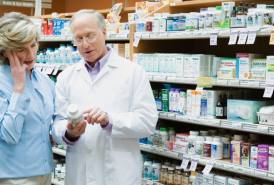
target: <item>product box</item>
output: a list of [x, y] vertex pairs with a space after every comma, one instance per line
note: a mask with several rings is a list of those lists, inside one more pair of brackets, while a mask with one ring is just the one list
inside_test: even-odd
[[166, 112], [169, 112], [169, 90], [167, 89], [162, 89], [162, 99], [161, 97], [162, 101], [162, 110]]
[[187, 92], [187, 101], [186, 110], [186, 114], [187, 116], [191, 116], [192, 106], [192, 95], [191, 94], [192, 90], [188, 89]]
[[274, 172], [274, 146], [270, 146], [269, 149], [269, 171]]
[[242, 122], [253, 123], [255, 124], [258, 123], [258, 118], [257, 114], [263, 106], [266, 106], [266, 101], [260, 101], [246, 100], [228, 99], [227, 102], [227, 119], [229, 120]]
[[143, 12], [140, 12], [136, 13], [128, 13], [128, 22], [133, 22], [138, 20], [144, 16], [144, 13]]
[[207, 90], [203, 90], [202, 92], [201, 105], [201, 112], [200, 116], [203, 117], [207, 117], [207, 106], [208, 92]]
[[54, 35], [53, 21], [53, 19], [48, 19], [47, 23], [48, 25], [48, 35]]
[[206, 76], [211, 77], [212, 76], [213, 64], [213, 60], [215, 57], [215, 55], [206, 55], [206, 56], [208, 59], [208, 71]]
[[130, 60], [130, 45], [131, 44], [127, 43], [125, 45], [125, 58], [129, 60]]
[[113, 44], [113, 48], [119, 56], [124, 57], [125, 57], [125, 44]]
[[221, 92], [220, 91], [216, 91], [210, 90], [208, 92], [207, 107], [207, 113], [208, 117], [216, 117], [216, 105], [219, 98], [219, 96]]
[[221, 58], [220, 61], [220, 68], [234, 68], [235, 70], [236, 66], [236, 59], [232, 58]]
[[258, 146], [258, 156], [257, 161], [258, 159], [257, 168], [257, 169], [266, 170], [268, 171], [269, 169], [269, 146], [271, 145], [267, 145], [261, 144], [259, 145]]
[[213, 59], [212, 72], [212, 76], [213, 78], [217, 78], [217, 72], [220, 67], [220, 62], [221, 58], [219, 57], [214, 57]]
[[186, 55], [182, 54], [177, 54], [175, 55], [176, 59], [176, 76], [179, 77], [183, 77], [184, 75], [184, 56]]
[[165, 141], [164, 144], [164, 148], [169, 150], [173, 150], [173, 143], [174, 145], [173, 141]]
[[245, 180], [244, 179], [236, 178], [228, 178], [228, 185], [244, 185], [245, 184]]
[[252, 144], [248, 143], [245, 142], [241, 144], [241, 165], [247, 167], [251, 166], [250, 165], [250, 151], [251, 145]]
[[196, 175], [196, 180], [195, 184], [198, 185], [203, 185], [203, 173], [199, 172], [197, 172]]
[[265, 80], [266, 78], [266, 69], [261, 69], [255, 68], [257, 69], [251, 69], [249, 73], [249, 79], [250, 79]]
[[152, 58], [153, 62], [153, 75], [158, 75], [159, 73], [159, 61], [158, 54], [153, 54]]
[[129, 32], [130, 27], [129, 23], [119, 23], [118, 28], [119, 26], [119, 33], [122, 34], [128, 34]]
[[159, 75], [165, 75], [165, 55], [163, 54], [158, 54], [159, 68]]
[[148, 15], [147, 14], [160, 8], [163, 4], [163, 3], [156, 1], [145, 1], [141, 2], [136, 2], [135, 5], [135, 12], [139, 13], [140, 12], [144, 12], [144, 15]]
[[187, 98], [187, 94], [186, 90], [180, 90], [179, 98], [179, 102], [178, 113], [182, 115], [186, 115]]
[[217, 74], [217, 78], [235, 78], [236, 76], [236, 70], [233, 68], [219, 68]]
[[163, 0], [163, 2], [162, 0], [163, 4], [167, 4], [174, 3], [182, 2], [182, 0]]
[[274, 80], [274, 56], [267, 56], [267, 62], [266, 75], [266, 79], [269, 80]]
[[107, 34], [115, 34], [119, 33], [119, 28], [117, 23], [110, 23], [106, 24], [106, 26]]
[[206, 76], [204, 75], [208, 73], [208, 63], [206, 57], [208, 56], [202, 55], [185, 55], [184, 64], [184, 76], [187, 77], [191, 77]]
[[267, 65], [267, 60], [265, 59], [253, 59], [252, 62], [252, 69], [266, 69]]
[[215, 174], [210, 173], [208, 174], [204, 174], [203, 177], [203, 184], [208, 185], [214, 185], [214, 182]]
[[152, 54], [148, 54], [147, 56], [148, 58], [147, 57], [148, 67], [148, 75], [153, 75], [154, 69], [154, 54], [150, 53]]
[[177, 132], [176, 137], [176, 142], [180, 143], [181, 142], [188, 142], [188, 138], [190, 134], [188, 133], [184, 133], [178, 134]]
[[173, 151], [180, 152], [178, 153], [183, 153], [187, 154], [188, 152], [188, 142], [178, 142], [176, 141], [173, 146]]
[[234, 5], [235, 7], [235, 2], [222, 2], [222, 21], [221, 28], [224, 29], [229, 29], [231, 26], [231, 14], [233, 10]]
[[228, 177], [216, 175], [214, 179], [214, 185], [228, 185]]
[[258, 146], [251, 146], [250, 161], [250, 167], [253, 168], [257, 169], [257, 164], [258, 150]]
[[244, 141], [231, 141], [231, 163], [239, 165], [241, 165], [241, 146], [243, 142]]
[[192, 74], [192, 55], [185, 55], [184, 62], [184, 77], [190, 77], [194, 76]]
[[197, 91], [193, 90], [191, 92], [191, 116], [195, 116], [195, 115], [196, 105], [195, 107], [196, 103], [196, 92]]

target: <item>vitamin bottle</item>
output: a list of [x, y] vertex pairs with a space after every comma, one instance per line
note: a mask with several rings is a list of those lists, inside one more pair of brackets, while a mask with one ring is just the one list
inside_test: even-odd
[[226, 137], [222, 137], [223, 147], [223, 158], [226, 159], [230, 158], [231, 156], [231, 144], [230, 139]]
[[162, 165], [161, 174], [160, 182], [165, 185], [167, 184], [167, 178], [168, 166], [164, 165]]
[[78, 105], [74, 104], [70, 104], [68, 107], [67, 111], [67, 115], [69, 118], [73, 123], [73, 127], [75, 127], [79, 122], [84, 120], [82, 111], [81, 109]]
[[174, 185], [181, 185], [182, 183], [182, 174], [183, 176], [182, 168], [180, 166], [176, 166], [176, 168], [174, 178]]
[[243, 9], [242, 2], [240, 2], [240, 6], [238, 7], [237, 18], [237, 27], [240, 28], [244, 28], [245, 26], [246, 18], [246, 14]]
[[195, 154], [195, 150], [196, 138], [199, 134], [199, 132], [197, 131], [190, 131], [190, 136], [188, 138], [188, 154], [194, 155]]
[[206, 136], [206, 141], [204, 142], [203, 151], [203, 155], [204, 157], [208, 157], [211, 158], [211, 146], [213, 139], [213, 137], [208, 136], [207, 138]]
[[144, 178], [147, 179], [152, 179], [152, 160], [148, 158], [145, 159], [144, 168]]
[[167, 185], [174, 185], [174, 167], [168, 167], [167, 178]]
[[167, 128], [163, 127], [161, 127], [160, 130], [159, 137], [160, 135], [159, 140], [159, 145], [160, 147], [164, 147], [165, 140], [166, 141], [168, 141], [168, 135]]
[[216, 106], [216, 118], [221, 119], [223, 119], [224, 113], [223, 115], [224, 109], [224, 107], [222, 101], [222, 96], [220, 93], [219, 98], [219, 100]]
[[213, 140], [211, 148], [211, 159], [223, 159], [223, 142], [222, 144], [221, 138], [213, 138]]
[[183, 173], [182, 180], [182, 185], [189, 185], [190, 169], [189, 171], [189, 169], [185, 169]]
[[192, 171], [190, 176], [189, 179], [189, 185], [195, 185], [196, 183], [196, 172], [194, 172]]
[[204, 140], [204, 136], [197, 136], [196, 141], [195, 148], [195, 152], [197, 156], [203, 156], [203, 150]]
[[236, 9], [234, 5], [231, 15], [231, 28], [236, 28], [237, 26], [237, 18]]
[[152, 166], [152, 180], [157, 182], [160, 181], [160, 177], [161, 167], [160, 161], [155, 160]]

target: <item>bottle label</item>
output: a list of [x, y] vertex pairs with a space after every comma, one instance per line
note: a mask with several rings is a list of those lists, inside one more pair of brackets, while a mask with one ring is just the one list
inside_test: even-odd
[[160, 31], [166, 31], [166, 20], [161, 20], [160, 23]]
[[246, 25], [246, 15], [237, 15], [237, 27], [245, 27]]
[[168, 174], [167, 177], [167, 184], [172, 184], [173, 185], [174, 183], [174, 174]]
[[147, 179], [151, 179], [152, 177], [152, 167], [148, 165], [145, 165], [144, 168], [144, 177]]
[[199, 29], [205, 29], [206, 20], [206, 16], [204, 15], [200, 15], [199, 18]]
[[223, 146], [223, 157], [226, 158], [230, 158], [230, 144], [228, 144], [224, 143]]
[[206, 19], [206, 28], [208, 29], [212, 29], [213, 26], [214, 16], [213, 14], [207, 14]]
[[264, 25], [272, 26], [272, 13], [265, 13], [264, 16]]
[[181, 185], [182, 183], [182, 175], [176, 175], [175, 173], [174, 178], [174, 185]]
[[167, 28], [167, 31], [173, 31], [173, 20], [167, 20], [167, 26], [166, 24]]
[[199, 19], [197, 18], [190, 18], [189, 21], [189, 30], [198, 30]]
[[197, 149], [195, 149], [196, 153], [195, 151], [196, 155], [202, 156], [203, 154], [203, 143], [198, 143], [200, 144], [196, 144], [195, 148]]
[[166, 172], [162, 172], [161, 175], [161, 181], [164, 185], [167, 181], [167, 173]]
[[220, 117], [218, 116], [222, 117], [223, 115], [223, 107], [216, 107], [216, 116], [217, 116]]
[[73, 127], [75, 127], [79, 122], [84, 120], [83, 115], [82, 115], [78, 118], [74, 119], [70, 119], [73, 123]]
[[173, 21], [173, 31], [178, 31], [178, 21], [179, 20], [175, 19]]
[[211, 144], [204, 144], [203, 151], [203, 156], [206, 157], [211, 157]]
[[195, 185], [195, 179], [189, 179], [189, 185]]
[[191, 154], [195, 154], [195, 141], [188, 141], [188, 153]]
[[189, 185], [189, 177], [184, 177], [183, 175], [182, 180], [182, 184], [185, 185]]
[[247, 27], [253, 27], [254, 25], [254, 23], [253, 16], [248, 16], [247, 19]]
[[157, 181], [161, 180], [160, 179], [159, 177], [160, 173], [160, 169], [159, 168], [155, 168], [155, 166], [152, 170], [152, 180]]

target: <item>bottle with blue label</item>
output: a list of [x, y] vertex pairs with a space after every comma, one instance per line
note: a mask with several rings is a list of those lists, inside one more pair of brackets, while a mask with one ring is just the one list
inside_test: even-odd
[[144, 178], [147, 179], [152, 179], [152, 160], [150, 158], [146, 158], [145, 160], [144, 167], [144, 172], [143, 175], [144, 173]]
[[173, 31], [178, 31], [179, 30], [178, 27], [178, 20], [180, 16], [180, 14], [175, 14], [173, 20]]
[[211, 147], [211, 159], [223, 159], [223, 144], [221, 140], [221, 138], [213, 138], [213, 141]]
[[223, 147], [223, 158], [226, 159], [230, 158], [231, 156], [231, 143], [230, 139], [226, 137], [222, 137]]
[[152, 180], [156, 182], [160, 181], [160, 177], [161, 165], [160, 161], [155, 160], [153, 161], [152, 170]]
[[173, 31], [173, 21], [174, 17], [173, 14], [169, 14], [167, 17], [166, 21], [167, 21], [166, 27], [166, 31]]

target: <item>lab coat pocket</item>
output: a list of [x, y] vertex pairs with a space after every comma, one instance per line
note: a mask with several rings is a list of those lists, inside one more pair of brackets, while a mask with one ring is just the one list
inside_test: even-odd
[[105, 184], [108, 185], [126, 185], [124, 184], [134, 185], [139, 180], [135, 170], [138, 169], [134, 160], [133, 154], [130, 152], [122, 152], [110, 151], [106, 151], [105, 156]]

